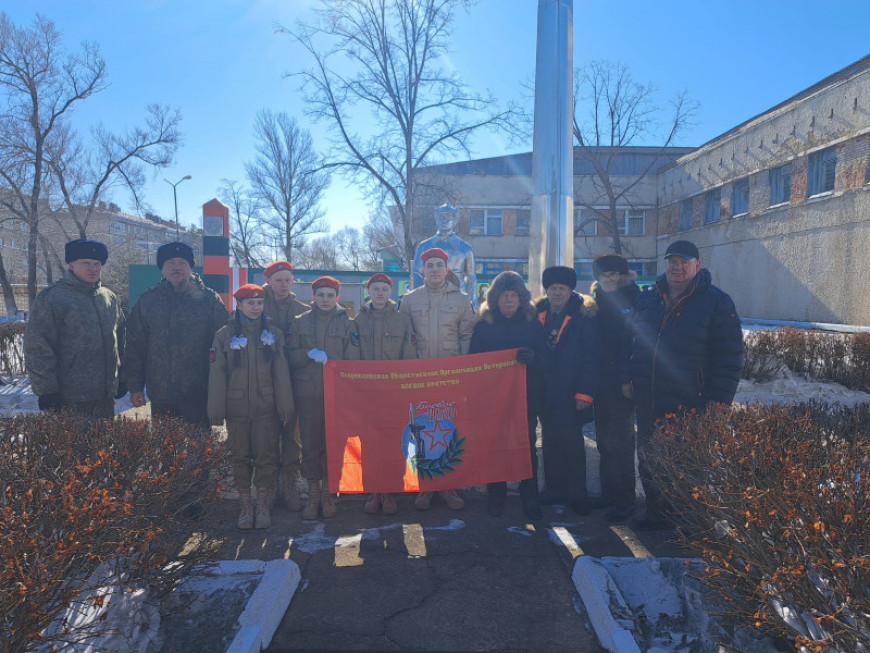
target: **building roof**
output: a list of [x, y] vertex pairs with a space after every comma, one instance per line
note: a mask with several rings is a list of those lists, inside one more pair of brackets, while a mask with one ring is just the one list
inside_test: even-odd
[[[574, 176], [592, 175], [594, 171], [588, 157], [592, 155], [617, 156], [610, 174], [630, 176], [638, 175], [650, 170], [654, 171], [664, 165], [669, 164], [682, 156], [695, 151], [695, 147], [634, 147], [612, 148], [608, 147], [592, 148], [584, 148], [574, 146]], [[532, 152], [526, 152], [496, 157], [428, 166], [423, 169], [429, 172], [456, 176], [473, 175], [512, 176], [532, 176]]]

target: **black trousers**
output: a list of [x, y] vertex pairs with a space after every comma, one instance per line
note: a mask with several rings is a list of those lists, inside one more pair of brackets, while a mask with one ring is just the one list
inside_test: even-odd
[[564, 498], [571, 502], [584, 501], [588, 498], [586, 486], [586, 459], [584, 437], [582, 433], [582, 426], [577, 425], [571, 426], [555, 425], [543, 415], [542, 423], [543, 462], [546, 490], [550, 498]]
[[651, 518], [664, 518], [669, 511], [668, 503], [661, 487], [660, 481], [654, 474], [652, 461], [654, 454], [650, 441], [655, 430], [656, 417], [650, 414], [646, 414], [642, 411], [638, 411], [637, 445], [638, 465], [638, 470], [646, 498], [646, 508], [647, 516]]
[[635, 440], [634, 407], [633, 402], [621, 396], [621, 390], [619, 395], [612, 393], [603, 393], [596, 397], [595, 408], [595, 428], [597, 447], [600, 457], [600, 477], [603, 497], [612, 505], [619, 508], [627, 508], [633, 506], [635, 499]]

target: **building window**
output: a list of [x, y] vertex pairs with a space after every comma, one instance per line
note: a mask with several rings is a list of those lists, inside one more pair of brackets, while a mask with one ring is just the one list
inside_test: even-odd
[[865, 183], [870, 183], [870, 161], [868, 161], [868, 163], [865, 168]]
[[502, 235], [502, 209], [471, 209], [469, 231], [470, 235]]
[[685, 230], [692, 228], [693, 199], [693, 197], [682, 201], [680, 206], [679, 223], [679, 230]]
[[530, 228], [531, 210], [516, 210], [516, 218], [515, 235], [520, 236], [528, 236], [530, 232]]
[[574, 227], [575, 235], [580, 236], [598, 236], [598, 227], [597, 212], [593, 209], [585, 209], [575, 209], [574, 214]]
[[5, 243], [4, 242], [4, 238], [0, 237], [0, 247], [3, 247]]
[[634, 271], [639, 276], [644, 276], [646, 269], [644, 261], [634, 261], [628, 260], [628, 269]]
[[717, 188], [706, 193], [705, 200], [705, 224], [711, 224], [719, 221], [721, 204], [721, 188]]
[[592, 279], [592, 260], [575, 260], [575, 269], [579, 277], [587, 279]]
[[788, 202], [790, 198], [792, 171], [792, 163], [789, 163], [769, 170], [770, 202], [770, 206], [782, 203]]
[[732, 186], [731, 207], [732, 216], [749, 212], [749, 179], [745, 178], [735, 181]]
[[835, 147], [831, 147], [809, 154], [808, 168], [807, 197], [834, 190], [835, 183], [836, 163], [837, 159]]
[[645, 210], [625, 210], [623, 218], [618, 225], [620, 235], [635, 236], [643, 236], [645, 233]]
[[486, 276], [495, 276], [504, 271], [510, 270], [515, 271], [525, 277], [528, 277], [528, 262], [523, 260], [515, 259], [475, 259], [475, 271], [477, 275]]

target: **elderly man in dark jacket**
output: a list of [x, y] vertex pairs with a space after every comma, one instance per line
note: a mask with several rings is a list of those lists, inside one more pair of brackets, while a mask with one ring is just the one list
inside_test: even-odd
[[733, 302], [729, 296], [711, 283], [710, 271], [702, 268], [697, 247], [689, 241], [681, 240], [671, 244], [665, 253], [666, 272], [640, 294], [635, 302], [632, 323], [632, 344], [630, 348], [630, 382], [622, 386], [626, 396], [633, 396], [637, 404], [639, 469], [647, 499], [645, 516], [632, 524], [641, 531], [668, 527], [666, 500], [652, 473], [650, 440], [657, 420], [679, 410], [702, 409], [711, 402], [730, 404], [736, 392], [743, 363], [743, 345], [741, 325]]
[[554, 266], [544, 270], [542, 280], [547, 295], [536, 302], [537, 318], [544, 327], [552, 357], [545, 387], [544, 403], [541, 415], [544, 469], [546, 490], [545, 501], [553, 503], [567, 501], [579, 515], [589, 514], [590, 508], [586, 485], [586, 457], [582, 425], [593, 420], [592, 407], [597, 390], [598, 374], [598, 337], [596, 319], [597, 307], [593, 298], [576, 292], [577, 274], [571, 267]]
[[192, 248], [183, 242], [171, 242], [158, 247], [157, 259], [163, 278], [158, 284], [142, 293], [132, 310], [128, 323], [128, 344], [124, 361], [124, 373], [134, 406], [144, 406], [146, 388], [150, 399], [152, 415], [169, 415], [208, 428], [207, 404], [210, 351], [216, 332], [227, 323], [227, 311], [219, 295], [204, 284], [198, 275], [192, 272], [195, 261]]
[[634, 280], [635, 276], [628, 268], [627, 260], [620, 254], [611, 253], [598, 256], [592, 266], [595, 280], [589, 289], [598, 307], [597, 317], [600, 341], [599, 380], [595, 406], [595, 430], [597, 447], [600, 457], [600, 476], [603, 499], [610, 508], [604, 516], [611, 521], [622, 521], [633, 513], [635, 498], [635, 414], [633, 401], [623, 395], [621, 384], [627, 375], [624, 370], [625, 351], [629, 341], [628, 324], [634, 302], [640, 291]]
[[[543, 405], [542, 396], [545, 375], [550, 359], [546, 336], [543, 327], [537, 320], [530, 294], [518, 272], [504, 271], [495, 278], [486, 296], [486, 302], [480, 307], [480, 318], [474, 328], [470, 344], [470, 353], [480, 353], [518, 348], [517, 360], [526, 365], [528, 432], [532, 465], [532, 477], [520, 481], [520, 495], [524, 513], [530, 520], [540, 520], [542, 515], [538, 497], [537, 476], [536, 431], [537, 417]], [[507, 491], [507, 482], [488, 483], [489, 500], [487, 509], [490, 515], [497, 516], [502, 513]]]
[[30, 312], [24, 336], [25, 363], [32, 390], [38, 397], [39, 409], [46, 410], [65, 408], [98, 417], [111, 418], [114, 414], [113, 396], [119, 388], [118, 374], [124, 339], [124, 318], [117, 296], [100, 283], [101, 270], [108, 257], [107, 247], [99, 241], [80, 239], [65, 243], [65, 259], [69, 268], [63, 277], [40, 292]]

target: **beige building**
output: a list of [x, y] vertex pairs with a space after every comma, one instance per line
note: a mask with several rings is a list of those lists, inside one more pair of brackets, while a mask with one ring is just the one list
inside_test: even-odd
[[[716, 284], [731, 294], [741, 315], [751, 318], [870, 325], [870, 295], [862, 286], [870, 276], [870, 55], [697, 148], [626, 148], [616, 153], [603, 147], [599, 154], [614, 156], [612, 182], [631, 185], [643, 171], [650, 170], [616, 208], [624, 255], [639, 274], [650, 277], [661, 272], [662, 255], [670, 242], [684, 238], [696, 242]], [[505, 269], [528, 273], [531, 166], [531, 153], [428, 167], [430, 187], [440, 188], [415, 214], [422, 217], [414, 237], [418, 239], [435, 233], [433, 208], [447, 201], [459, 209], [457, 232], [473, 245], [480, 282]], [[603, 225], [588, 219], [597, 211], [608, 214], [589, 164], [575, 149], [575, 266], [582, 278], [590, 279], [591, 259], [610, 250], [611, 239]]]

